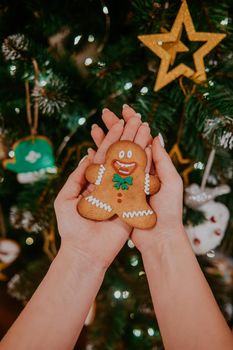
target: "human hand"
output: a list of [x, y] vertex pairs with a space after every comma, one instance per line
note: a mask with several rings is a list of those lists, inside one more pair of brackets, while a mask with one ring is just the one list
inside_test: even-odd
[[108, 121], [107, 125], [110, 129], [106, 137], [99, 126], [94, 126], [92, 132], [96, 143], [99, 147], [97, 152], [90, 150], [87, 158], [82, 161], [74, 172], [69, 177], [66, 183], [58, 195], [55, 201], [55, 210], [58, 223], [58, 227], [62, 240], [62, 247], [65, 247], [75, 252], [83, 255], [96, 266], [98, 265], [102, 268], [106, 269], [111, 263], [128, 238], [132, 229], [118, 218], [101, 222], [92, 221], [81, 217], [77, 211], [78, 195], [79, 197], [86, 183], [85, 176], [85, 172], [88, 166], [93, 162], [99, 164], [104, 162], [106, 152], [110, 145], [120, 139], [136, 141], [141, 147], [145, 147], [150, 135], [150, 131], [148, 125], [142, 125], [140, 118], [134, 115], [126, 124], [124, 129], [124, 123], [117, 118], [111, 111], [107, 110], [103, 112]]
[[150, 197], [149, 201], [150, 205], [157, 214], [157, 221], [156, 226], [148, 230], [144, 230], [134, 229], [132, 233], [131, 238], [136, 247], [144, 254], [147, 250], [154, 249], [155, 245], [166, 243], [170, 238], [176, 238], [176, 235], [184, 231], [182, 220], [183, 204], [183, 183], [181, 178], [171, 160], [171, 159], [161, 143], [161, 136], [157, 136], [153, 141], [151, 150], [152, 154], [151, 154], [155, 168], [161, 183], [160, 189], [158, 193]]

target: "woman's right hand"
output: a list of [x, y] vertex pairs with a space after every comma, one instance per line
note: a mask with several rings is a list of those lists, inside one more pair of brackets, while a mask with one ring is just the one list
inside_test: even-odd
[[136, 247], [144, 254], [147, 250], [154, 249], [155, 245], [166, 243], [166, 241], [176, 236], [176, 233], [184, 232], [182, 220], [183, 204], [183, 183], [181, 178], [172, 162], [170, 157], [166, 151], [163, 144], [163, 140], [160, 135], [153, 140], [151, 151], [152, 153], [152, 157], [156, 172], [160, 180], [161, 184], [160, 190], [154, 195], [150, 197], [149, 202], [157, 216], [157, 223], [151, 230], [144, 230], [134, 229], [132, 233], [131, 238]]

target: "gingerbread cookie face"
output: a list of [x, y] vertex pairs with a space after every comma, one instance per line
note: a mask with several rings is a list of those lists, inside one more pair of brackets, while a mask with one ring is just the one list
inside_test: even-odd
[[78, 204], [78, 210], [81, 215], [87, 218], [100, 221], [108, 219], [115, 215], [119, 216], [124, 221], [131, 226], [144, 229], [153, 227], [156, 222], [156, 215], [152, 209], [148, 204], [145, 196], [154, 193], [159, 189], [160, 184], [158, 178], [145, 173], [147, 159], [145, 151], [139, 146], [130, 141], [119, 141], [110, 146], [109, 150], [107, 151], [105, 163], [100, 165], [94, 164], [88, 167], [86, 171], [86, 177], [89, 182], [96, 185], [94, 191], [88, 196], [80, 200]]
[[142, 167], [140, 168], [145, 169], [147, 160], [145, 152], [143, 151], [141, 147], [135, 144], [128, 141], [121, 141], [112, 145], [109, 149], [106, 155], [106, 165], [112, 165], [116, 173], [124, 177], [132, 175], [136, 170], [137, 167]]

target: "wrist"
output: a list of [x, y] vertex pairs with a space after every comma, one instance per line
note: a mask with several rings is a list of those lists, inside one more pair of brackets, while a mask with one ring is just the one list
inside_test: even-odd
[[71, 243], [73, 242], [66, 241], [62, 241], [61, 246], [60, 248], [57, 256], [58, 256], [69, 264], [72, 269], [74, 266], [74, 269], [82, 267], [86, 270], [91, 272], [92, 275], [104, 275], [108, 267], [103, 263], [96, 260], [94, 256], [92, 257], [85, 252], [83, 250], [76, 247]]
[[185, 231], [183, 225], [178, 225], [176, 227], [164, 230], [155, 230], [149, 241], [149, 244], [142, 244], [139, 250], [142, 254], [142, 258], [153, 256], [162, 257], [162, 256], [171, 254], [174, 247], [178, 247], [182, 250], [185, 246], [191, 247]]

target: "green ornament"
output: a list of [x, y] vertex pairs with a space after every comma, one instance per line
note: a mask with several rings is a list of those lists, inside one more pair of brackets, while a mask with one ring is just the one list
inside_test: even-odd
[[128, 190], [129, 188], [128, 184], [129, 185], [131, 185], [133, 184], [133, 180], [132, 176], [129, 176], [125, 178], [123, 178], [118, 174], [114, 174], [112, 181], [117, 183], [113, 185], [115, 186], [113, 187], [116, 187], [118, 191], [120, 189], [124, 190]]
[[[21, 175], [21, 182], [18, 177], [18, 181], [22, 183], [33, 182], [39, 179], [38, 174], [43, 175], [46, 173], [56, 173], [56, 168], [53, 154], [53, 150], [51, 142], [47, 137], [43, 136], [31, 136], [21, 139], [14, 144], [12, 148], [14, 152], [14, 158], [4, 160], [3, 163], [4, 167], [9, 170]], [[24, 173], [24, 178], [22, 175]], [[29, 179], [29, 181], [26, 180]]]

